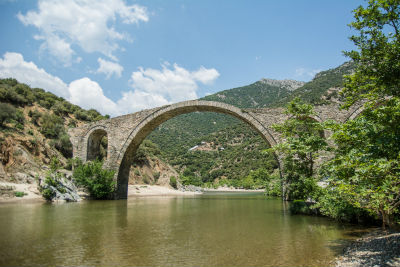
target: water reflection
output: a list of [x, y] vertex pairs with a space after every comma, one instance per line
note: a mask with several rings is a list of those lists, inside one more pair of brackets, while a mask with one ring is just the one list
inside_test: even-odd
[[298, 216], [289, 215], [279, 199], [267, 199], [261, 195], [253, 194], [210, 194], [193, 197], [153, 197], [114, 201], [90, 201], [78, 203], [58, 204], [14, 204], [0, 205], [0, 266], [197, 266], [325, 266], [334, 256], [333, 246], [346, 238], [345, 231], [352, 227], [340, 225], [320, 217]]

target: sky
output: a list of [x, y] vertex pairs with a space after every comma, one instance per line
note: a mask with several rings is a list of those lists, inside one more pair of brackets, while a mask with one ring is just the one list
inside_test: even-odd
[[348, 60], [341, 52], [356, 49], [349, 38], [354, 32], [348, 25], [353, 19], [352, 10], [366, 3], [361, 0], [159, 0], [38, 0], [0, 0], [0, 78], [14, 78], [33, 87], [42, 88], [86, 109], [93, 108], [104, 114], [116, 116], [154, 107], [202, 97], [219, 91], [251, 84], [263, 78], [310, 81], [318, 71], [336, 67]]

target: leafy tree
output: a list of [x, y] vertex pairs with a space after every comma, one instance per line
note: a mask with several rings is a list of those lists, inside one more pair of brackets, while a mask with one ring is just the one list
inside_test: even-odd
[[284, 171], [283, 180], [283, 195], [285, 199], [307, 199], [316, 187], [315, 174], [315, 163], [319, 156], [320, 152], [329, 148], [323, 135], [324, 125], [312, 118], [314, 114], [312, 105], [302, 103], [299, 98], [296, 98], [289, 103], [285, 112], [289, 117], [284, 123], [273, 125], [274, 129], [282, 134], [285, 141], [269, 149], [279, 153], [283, 156]]
[[382, 226], [393, 224], [392, 217], [399, 212], [400, 198], [400, 91], [400, 27], [400, 0], [370, 0], [366, 7], [361, 6], [354, 10], [355, 21], [349, 25], [359, 32], [350, 38], [359, 49], [345, 53], [356, 62], [356, 71], [351, 75], [346, 77], [345, 87], [342, 93], [346, 100], [345, 107], [349, 107], [360, 100], [364, 102], [364, 112], [356, 119], [343, 124], [333, 126], [334, 131], [333, 138], [337, 145], [335, 156], [326, 167], [325, 172], [326, 176], [330, 177], [331, 188], [335, 188], [340, 196], [354, 207], [364, 209], [378, 216], [382, 221]]
[[361, 6], [353, 11], [355, 20], [349, 25], [359, 33], [350, 38], [354, 43], [358, 49], [344, 53], [356, 63], [356, 71], [351, 75], [346, 77], [345, 87], [342, 93], [346, 98], [347, 107], [359, 100], [368, 100], [377, 103], [381, 102], [387, 97], [395, 96], [400, 97], [400, 4], [400, 0], [369, 0], [367, 7]]
[[334, 131], [333, 138], [337, 146], [334, 157], [326, 167], [326, 176], [330, 178], [331, 187], [335, 187], [342, 198], [351, 203], [354, 207], [363, 208], [381, 218], [383, 227], [392, 224], [391, 217], [399, 211], [400, 197], [400, 98], [393, 97], [380, 107], [368, 109], [359, 117], [344, 124], [339, 124], [334, 126]]
[[77, 184], [84, 186], [89, 192], [92, 197], [96, 199], [108, 199], [112, 198], [112, 194], [114, 193], [115, 189], [116, 182], [114, 180], [114, 176], [115, 172], [110, 170], [104, 169], [102, 168], [103, 162], [95, 160], [97, 161], [91, 161], [79, 166], [75, 167], [73, 174], [74, 179], [76, 180]]

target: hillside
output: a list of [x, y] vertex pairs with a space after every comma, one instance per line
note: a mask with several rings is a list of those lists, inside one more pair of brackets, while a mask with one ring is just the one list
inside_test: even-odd
[[[239, 133], [248, 133], [241, 138], [240, 147], [243, 151], [247, 151], [254, 145], [254, 155], [245, 155], [251, 159], [265, 148], [265, 141], [260, 139], [257, 134], [246, 124], [239, 120], [228, 115], [205, 112], [185, 114], [174, 118], [164, 123], [150, 134], [147, 139], [157, 144], [161, 151], [161, 157], [174, 166], [183, 174], [187, 168], [186, 174], [192, 177], [200, 177], [205, 181], [211, 181], [208, 177], [212, 177], [217, 181], [224, 178], [233, 179], [244, 179], [252, 170], [266, 167], [255, 159], [250, 165], [247, 161], [242, 161], [237, 153], [216, 153], [208, 151], [197, 151], [188, 154], [188, 149], [203, 142], [211, 142], [211, 135], [220, 140], [233, 130]], [[267, 79], [263, 79], [250, 85], [222, 91], [202, 98], [204, 100], [224, 102], [242, 108], [254, 108], [284, 106], [294, 98], [299, 97], [306, 102], [316, 104], [323, 104], [337, 97], [338, 88], [342, 87], [343, 75], [351, 73], [354, 67], [354, 63], [346, 62], [339, 67], [318, 73], [311, 81], [306, 83], [289, 80], [282, 81]], [[217, 166], [218, 162], [228, 169], [233, 166], [220, 163], [231, 161], [237, 161], [234, 168], [240, 176], [213, 173], [212, 167], [200, 167], [201, 163], [210, 162], [207, 166]], [[222, 145], [228, 147], [226, 140]], [[201, 171], [195, 171], [196, 167]]]
[[[132, 167], [130, 183], [162, 184], [166, 186], [170, 176], [180, 176], [183, 183], [201, 185], [228, 184], [243, 186], [244, 181], [253, 172], [259, 170], [266, 175], [273, 173], [276, 166], [273, 156], [261, 153], [269, 146], [259, 135], [246, 124], [235, 118], [228, 115], [208, 112], [197, 112], [178, 116], [162, 124], [148, 136], [147, 141], [141, 147], [142, 155]], [[41, 89], [32, 88], [13, 79], [1, 79], [0, 84], [0, 97], [1, 105], [0, 120], [1, 124], [0, 135], [0, 180], [13, 182], [32, 183], [38, 175], [48, 168], [52, 158], [56, 157], [64, 168], [69, 168], [72, 149], [66, 129], [85, 123], [107, 118], [94, 110], [85, 110], [63, 99]], [[263, 79], [250, 85], [223, 91], [203, 98], [205, 100], [225, 102], [242, 108], [252, 108], [281, 106], [297, 96], [310, 103], [324, 104], [337, 94], [337, 89], [342, 86], [342, 76], [352, 71], [353, 63], [345, 63], [339, 67], [318, 73], [312, 81], [306, 83], [289, 80], [282, 81], [267, 79]], [[157, 147], [149, 150], [146, 145]], [[189, 149], [197, 145], [196, 149], [189, 151]]]
[[[109, 118], [92, 109], [86, 110], [70, 103], [64, 99], [38, 88], [32, 88], [13, 79], [0, 79], [0, 182], [5, 183], [24, 184], [31, 184], [28, 194], [34, 191], [38, 193], [36, 184], [39, 179], [43, 179], [52, 164], [57, 164], [65, 173], [72, 169], [72, 147], [67, 132], [68, 128], [79, 126], [86, 123]], [[134, 171], [131, 172], [130, 183], [157, 184], [168, 186], [170, 176], [179, 176], [173, 168], [152, 154], [146, 152], [142, 157], [141, 161], [135, 163]], [[0, 186], [0, 197], [4, 195], [13, 196], [8, 186]], [[106, 156], [106, 139], [102, 141], [101, 156]]]
[[292, 92], [305, 84], [304, 82], [292, 80], [283, 80], [263, 79], [252, 84], [245, 86], [222, 91], [202, 98], [202, 100], [215, 101], [222, 102], [233, 105], [240, 108], [260, 108], [267, 107], [283, 98], [288, 97]]

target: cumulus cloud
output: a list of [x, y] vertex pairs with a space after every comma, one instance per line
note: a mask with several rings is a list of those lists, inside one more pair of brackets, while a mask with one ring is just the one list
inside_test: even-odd
[[113, 74], [118, 77], [122, 77], [121, 76], [123, 70], [123, 67], [119, 64], [115, 62], [108, 61], [101, 58], [98, 58], [99, 67], [96, 72], [105, 74], [107, 79], [109, 79]]
[[168, 63], [164, 63], [161, 70], [149, 68], [145, 69], [141, 68], [137, 71], [132, 73], [130, 82], [135, 91], [147, 93], [154, 96], [156, 95], [165, 99], [170, 103], [193, 99], [197, 98], [198, 83], [209, 84], [219, 77], [219, 73], [215, 68], [207, 69], [202, 66], [197, 71], [189, 71], [175, 63], [171, 69]]
[[69, 97], [68, 85], [59, 78], [51, 75], [47, 73], [44, 69], [38, 68], [33, 62], [29, 62], [25, 61], [22, 55], [17, 53], [8, 52], [4, 54], [3, 58], [0, 58], [0, 78], [14, 78], [21, 82], [25, 83], [33, 87], [43, 88], [57, 95], [65, 98]]
[[38, 67], [35, 63], [25, 61], [22, 55], [18, 53], [7, 52], [0, 60], [0, 78], [15, 78], [19, 81], [28, 84], [33, 87], [37, 87], [42, 88], [66, 99], [72, 103], [87, 109], [93, 108], [104, 114], [108, 114], [115, 116], [164, 105], [191, 99], [196, 99], [199, 83], [208, 84], [214, 81], [219, 75], [218, 71], [214, 69], [209, 69], [202, 67], [194, 71], [190, 71], [175, 64], [171, 67], [168, 63], [163, 64], [161, 70], [148, 68], [148, 69], [139, 68], [139, 70], [132, 73], [131, 82], [132, 90], [124, 92], [119, 100], [114, 101], [104, 95], [103, 90], [99, 84], [89, 78], [85, 77], [75, 80], [68, 84], [64, 82], [59, 78], [48, 73], [44, 70]]
[[69, 84], [69, 92], [70, 94], [69, 101], [83, 108], [88, 109], [94, 108], [102, 113], [116, 115], [120, 113], [118, 108], [115, 102], [105, 96], [102, 89], [98, 83], [86, 77], [74, 81]]
[[73, 81], [68, 85], [59, 78], [48, 73], [43, 69], [39, 68], [35, 63], [25, 61], [22, 55], [18, 53], [7, 52], [0, 60], [0, 78], [14, 78], [33, 87], [42, 88], [66, 99], [75, 104], [88, 109], [93, 108], [103, 113], [114, 115], [120, 114], [120, 111], [115, 103], [104, 95], [103, 91], [99, 84], [93, 81], [88, 78], [84, 78]]
[[31, 25], [37, 28], [40, 34], [34, 36], [35, 39], [43, 41], [41, 49], [47, 51], [61, 61], [66, 65], [71, 64], [75, 52], [72, 47], [74, 44], [78, 46], [88, 53], [95, 52], [99, 52], [108, 57], [115, 60], [114, 52], [122, 47], [117, 43], [122, 40], [130, 41], [130, 37], [125, 33], [118, 32], [115, 28], [115, 23], [118, 18], [124, 24], [138, 23], [141, 21], [147, 22], [149, 18], [145, 7], [137, 5], [128, 5], [122, 0], [41, 0], [39, 2], [37, 11], [31, 10], [24, 15], [20, 13], [16, 16], [25, 25]]
[[312, 79], [315, 75], [321, 71], [320, 69], [313, 69], [301, 68], [297, 68], [295, 71], [295, 77], [298, 77], [303, 78], [307, 80]]

